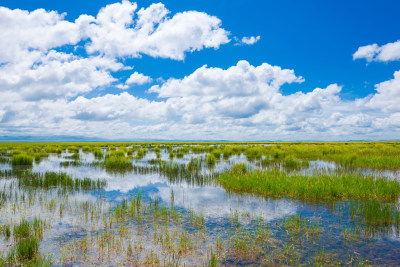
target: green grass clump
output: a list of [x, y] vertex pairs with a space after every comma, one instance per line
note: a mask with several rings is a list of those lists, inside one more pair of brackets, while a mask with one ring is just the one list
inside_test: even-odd
[[0, 227], [0, 233], [2, 233], [6, 239], [7, 241], [10, 238], [11, 234], [11, 230], [9, 225], [4, 225]]
[[138, 160], [139, 160], [145, 157], [146, 156], [147, 150], [144, 148], [145, 149], [139, 148], [137, 151], [136, 157], [134, 157]]
[[21, 262], [26, 261], [30, 261], [34, 259], [38, 253], [39, 245], [39, 241], [35, 238], [31, 237], [26, 239], [21, 240], [16, 244], [15, 251], [17, 259]]
[[75, 146], [68, 146], [68, 152], [71, 153], [79, 153], [79, 148]]
[[31, 156], [24, 154], [17, 154], [12, 156], [12, 165], [16, 166], [19, 165], [28, 166], [32, 166], [33, 162], [33, 158]]
[[236, 175], [243, 175], [247, 173], [247, 167], [245, 163], [239, 163], [237, 164], [236, 164], [232, 167], [231, 172]]
[[95, 148], [97, 149], [94, 149], [93, 153], [96, 158], [101, 158], [103, 157], [103, 153], [100, 148]]
[[83, 146], [82, 149], [83, 152], [91, 152], [92, 150], [93, 149], [89, 146]]
[[314, 176], [289, 175], [285, 172], [281, 172], [277, 170], [239, 172], [239, 170], [244, 168], [240, 166], [235, 166], [232, 170], [219, 176], [218, 181], [229, 191], [248, 193], [252, 193], [264, 196], [275, 197], [288, 197], [297, 199], [312, 200], [316, 201], [330, 199], [344, 200], [349, 199], [368, 199], [390, 201], [394, 201], [398, 199], [400, 195], [400, 183], [396, 180], [391, 180], [384, 178], [375, 178], [371, 176], [366, 177], [359, 175], [352, 175], [330, 176], [326, 175]]
[[283, 161], [283, 165], [287, 168], [295, 169], [301, 167], [307, 167], [309, 166], [309, 162], [305, 160], [303, 161], [300, 160], [292, 157], [288, 157]]
[[373, 200], [374, 201], [353, 201], [349, 203], [349, 210], [352, 221], [356, 222], [357, 224], [362, 225], [368, 230], [367, 233], [373, 234], [377, 231], [385, 230], [390, 232], [393, 230], [392, 226], [396, 227], [397, 231], [399, 231], [400, 223], [400, 212], [399, 208], [395, 205], [388, 203], [381, 203], [377, 201]]
[[29, 222], [25, 219], [21, 219], [20, 223], [19, 224], [14, 226], [13, 233], [14, 239], [16, 240], [20, 240], [26, 238], [27, 238], [31, 235], [32, 229], [32, 228]]
[[124, 156], [110, 156], [104, 161], [104, 165], [106, 168], [107, 169], [130, 169], [134, 166], [132, 166], [132, 161], [128, 158]]
[[67, 159], [79, 160], [80, 156], [80, 154], [79, 153], [75, 153], [70, 156], [66, 156]]
[[207, 157], [206, 159], [206, 163], [209, 165], [214, 165], [216, 163], [216, 159], [214, 155], [210, 153]]
[[3, 263], [5, 263], [9, 266], [50, 266], [48, 262], [44, 258], [40, 257], [39, 250], [40, 241], [42, 238], [43, 233], [44, 223], [40, 218], [35, 217], [33, 223], [28, 222], [27, 220], [23, 218], [18, 225], [14, 225], [13, 234], [16, 243], [9, 252], [6, 259]]

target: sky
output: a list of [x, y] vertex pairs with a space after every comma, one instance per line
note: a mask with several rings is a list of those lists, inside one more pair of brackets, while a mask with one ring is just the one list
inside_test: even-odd
[[142, 1], [44, 1], [1, 0], [0, 7], [0, 136], [72, 136], [118, 140], [160, 139], [169, 140], [293, 141], [400, 140], [400, 21], [398, 17], [400, 1], [325, 1], [209, 0], [197, 1], [166, 0], [162, 2]]

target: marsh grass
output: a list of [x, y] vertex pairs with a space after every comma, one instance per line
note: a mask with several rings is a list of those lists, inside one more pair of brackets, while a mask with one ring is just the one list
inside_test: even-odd
[[383, 236], [387, 233], [395, 232], [396, 236], [400, 236], [400, 210], [398, 206], [392, 203], [382, 203], [378, 201], [372, 200], [374, 201], [351, 201], [349, 204], [349, 211], [351, 220], [355, 226], [357, 226], [359, 231], [361, 231], [365, 238], [372, 238], [376, 236]]
[[79, 148], [76, 146], [68, 146], [68, 152], [71, 153], [79, 153]]
[[17, 259], [21, 262], [34, 260], [37, 255], [39, 247], [39, 242], [36, 238], [30, 237], [27, 238], [19, 241], [18, 242], [15, 247], [15, 252]]
[[206, 163], [210, 166], [211, 166], [215, 165], [216, 161], [216, 159], [214, 155], [215, 154], [210, 153], [206, 158]]
[[284, 159], [283, 164], [285, 168], [292, 169], [296, 169], [302, 167], [307, 167], [309, 166], [309, 162], [306, 160], [300, 160], [293, 157], [288, 157]]
[[11, 236], [11, 229], [9, 225], [7, 224], [8, 225], [4, 225], [0, 227], [0, 233], [2, 233], [7, 241]]
[[67, 156], [64, 158], [68, 159], [79, 160], [80, 158], [80, 154], [78, 153], [74, 153], [70, 156]]
[[106, 185], [106, 181], [101, 179], [93, 180], [89, 178], [73, 178], [72, 176], [62, 172], [51, 172], [39, 173], [28, 171], [17, 171], [11, 170], [9, 171], [0, 171], [0, 177], [11, 178], [15, 177], [18, 181], [18, 186], [21, 188], [35, 188], [46, 189], [57, 188], [57, 187], [70, 190], [87, 190], [102, 189]]
[[97, 158], [103, 158], [103, 154], [104, 155], [100, 148], [95, 148], [93, 152], [94, 156]]
[[122, 170], [127, 170], [132, 169], [132, 160], [124, 156], [109, 156], [111, 157], [107, 157], [104, 162], [104, 165], [106, 169], [115, 170], [121, 169]]
[[20, 222], [19, 224], [14, 226], [13, 233], [14, 239], [18, 241], [19, 240], [27, 238], [31, 236], [32, 232], [32, 228], [30, 224], [27, 220], [23, 218]]
[[5, 261], [7, 266], [11, 265], [34, 266], [48, 266], [49, 263], [40, 257], [39, 252], [39, 244], [43, 233], [44, 223], [38, 218], [36, 216], [32, 224], [24, 218], [21, 219], [19, 224], [14, 225], [13, 232], [13, 236], [16, 243], [9, 252]]
[[[10, 171], [0, 171], [2, 178], [9, 178], [5, 186], [0, 188], [0, 201], [6, 200], [5, 207], [0, 207], [7, 216], [15, 216], [26, 209], [39, 205], [50, 224], [55, 225], [62, 216], [76, 224], [66, 236], [60, 237], [58, 245], [61, 252], [56, 252], [52, 265], [145, 266], [161, 265], [170, 266], [192, 265], [207, 266], [231, 266], [235, 265], [272, 266], [330, 266], [336, 263], [333, 259], [340, 257], [343, 263], [357, 265], [346, 253], [346, 248], [339, 248], [338, 254], [331, 254], [331, 237], [339, 232], [340, 238], [333, 241], [348, 240], [346, 246], [360, 252], [356, 243], [365, 236], [381, 237], [383, 232], [390, 232], [399, 220], [398, 207], [393, 201], [398, 195], [396, 185], [380, 183], [379, 179], [362, 180], [355, 176], [354, 183], [363, 188], [357, 189], [347, 181], [345, 175], [337, 175], [330, 178], [343, 181], [332, 181], [322, 175], [308, 177], [276, 171], [252, 171], [265, 159], [274, 167], [284, 169], [298, 169], [308, 167], [302, 163], [317, 158], [327, 159], [336, 154], [351, 154], [351, 166], [357, 166], [357, 159], [378, 150], [369, 144], [330, 145], [306, 144], [274, 144], [272, 148], [254, 144], [195, 144], [191, 146], [180, 144], [130, 144], [126, 143], [100, 144], [76, 144], [84, 151], [88, 145], [94, 152], [106, 147], [111, 148], [97, 157], [94, 165], [82, 163], [91, 167], [104, 167], [106, 161], [115, 158], [130, 161], [129, 172], [144, 174], [157, 173], [169, 184], [184, 182], [191, 185], [215, 184], [215, 174], [218, 182], [225, 174], [227, 179], [236, 179], [228, 190], [274, 197], [287, 197], [305, 200], [307, 208], [315, 212], [314, 207], [325, 207], [327, 199], [336, 204], [339, 200], [356, 199], [344, 212], [351, 212], [350, 223], [347, 213], [345, 220], [343, 235], [339, 225], [335, 224], [333, 232], [324, 231], [319, 221], [314, 221], [312, 215], [291, 215], [274, 221], [264, 220], [261, 215], [256, 218], [246, 212], [234, 211], [228, 220], [220, 220], [181, 206], [181, 191], [172, 191], [170, 200], [149, 197], [147, 187], [143, 197], [140, 192], [132, 197], [132, 192], [123, 195], [122, 199], [110, 194], [112, 205], [101, 208], [99, 202], [110, 203], [100, 195], [96, 201], [75, 200], [73, 192], [59, 189], [102, 188], [101, 182], [82, 179], [79, 183], [72, 177], [64, 177], [63, 173], [36, 174], [29, 171], [17, 172], [17, 167]], [[46, 223], [36, 217], [25, 224], [18, 220], [3, 222], [9, 225], [11, 253], [7, 256], [0, 251], [0, 266], [41, 266], [46, 263], [32, 240], [40, 244]], [[211, 169], [207, 157], [192, 158], [187, 165], [182, 159], [169, 162], [157, 158], [148, 162], [133, 165], [134, 152], [141, 150], [141, 158], [147, 149], [157, 152], [157, 148], [173, 155], [192, 153], [212, 154], [215, 160], [212, 166], [235, 155], [246, 155], [251, 164], [236, 164], [229, 173], [218, 175], [219, 167]], [[32, 156], [46, 150], [47, 144], [25, 145], [4, 145], [4, 156], [17, 147], [15, 155], [26, 154]], [[381, 158], [396, 154], [396, 145], [392, 148], [386, 143]], [[29, 223], [29, 234], [15, 240], [13, 232], [22, 232]], [[55, 144], [50, 150], [64, 150], [71, 144]], [[42, 245], [46, 249], [55, 243], [46, 238]], [[125, 169], [117, 164], [107, 168], [114, 170]], [[366, 206], [364, 199], [371, 199], [377, 203]], [[387, 199], [388, 203], [382, 203], [382, 195], [388, 195]], [[0, 230], [6, 237], [6, 224]], [[22, 229], [13, 231], [15, 223]], [[96, 192], [90, 192], [91, 196], [97, 197]], [[334, 161], [346, 162], [343, 158]], [[313, 192], [323, 189], [319, 194]], [[363, 195], [369, 189], [370, 193]], [[393, 187], [392, 191], [386, 187]]]
[[218, 180], [226, 190], [245, 193], [252, 193], [268, 197], [288, 197], [298, 199], [318, 201], [330, 199], [342, 200], [351, 199], [366, 199], [390, 201], [394, 201], [398, 199], [400, 195], [400, 183], [396, 180], [391, 180], [384, 178], [375, 178], [371, 176], [351, 175], [332, 176], [324, 175], [315, 176], [289, 175], [288, 173], [275, 170], [258, 171], [260, 170], [243, 173], [237, 171], [238, 167], [234, 167], [231, 171], [219, 175]]
[[11, 161], [13, 166], [21, 165], [26, 166], [32, 166], [33, 162], [33, 158], [31, 156], [24, 154], [17, 154], [12, 156], [12, 160]]

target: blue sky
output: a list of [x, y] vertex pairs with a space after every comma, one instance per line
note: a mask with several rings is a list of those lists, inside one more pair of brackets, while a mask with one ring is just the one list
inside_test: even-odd
[[[169, 52], [179, 50], [183, 57], [162, 52], [162, 43], [153, 44], [141, 39], [149, 47], [124, 53], [116, 52], [137, 41], [129, 37], [118, 45], [118, 40], [125, 38], [123, 30], [118, 34], [103, 36], [104, 31], [98, 27], [97, 37], [108, 42], [98, 41], [99, 47], [90, 52], [87, 47], [94, 44], [92, 33], [82, 33], [83, 28], [67, 30], [73, 36], [54, 45], [54, 40], [30, 46], [22, 36], [27, 35], [22, 22], [24, 18], [13, 13], [17, 9], [33, 12], [39, 8], [68, 14], [51, 26], [64, 28], [62, 20], [77, 24], [75, 20], [85, 14], [95, 18], [101, 9], [116, 3], [122, 10], [135, 2], [101, 1], [31, 1], [3, 0], [1, 5], [7, 9], [10, 20], [0, 22], [0, 27], [10, 28], [11, 23], [17, 28], [6, 35], [0, 50], [0, 72], [7, 73], [6, 67], [14, 64], [13, 72], [22, 82], [3, 81], [3, 95], [16, 101], [13, 109], [3, 99], [0, 126], [0, 135], [22, 135], [27, 132], [37, 135], [73, 135], [109, 138], [136, 138], [262, 140], [302, 140], [399, 139], [400, 114], [394, 102], [400, 94], [395, 73], [400, 67], [396, 41], [400, 39], [398, 13], [400, 6], [398, 1], [208, 1], [188, 1], [166, 0], [161, 3], [169, 13], [162, 19], [167, 20], [187, 11], [195, 11], [197, 14], [188, 14], [185, 19], [200, 13], [205, 15], [203, 25], [215, 18], [221, 21], [216, 28], [224, 30], [227, 40], [213, 39], [213, 45], [206, 47], [207, 40], [190, 40], [192, 46], [185, 48], [175, 41]], [[124, 65], [111, 69], [93, 62], [93, 75], [101, 75], [95, 71], [102, 68], [105, 80], [98, 83], [74, 77], [79, 70], [73, 71], [55, 83], [46, 78], [44, 83], [39, 74], [33, 74], [36, 66], [45, 67], [49, 63], [35, 57], [28, 68], [32, 73], [28, 80], [37, 84], [34, 89], [26, 87], [23, 69], [6, 57], [11, 54], [6, 48], [15, 44], [27, 53], [38, 50], [44, 59], [52, 51], [72, 55], [79, 59], [107, 60]], [[293, 71], [297, 79], [285, 76], [283, 83], [270, 85], [282, 77], [283, 73], [266, 80], [255, 80], [247, 76], [264, 71], [269, 72], [267, 67], [240, 73], [250, 79], [241, 85], [246, 93], [232, 93], [228, 87], [233, 83], [227, 80], [238, 72], [227, 70], [243, 60], [256, 69], [264, 63]], [[362, 53], [357, 57], [352, 57], [359, 48], [375, 44], [380, 47], [391, 43], [395, 46], [384, 60], [369, 58]], [[120, 89], [134, 71], [149, 78], [152, 82], [134, 83]], [[132, 22], [127, 28], [135, 27], [138, 9], [150, 7], [154, 2], [137, 0], [137, 7], [132, 14]], [[43, 117], [43, 121], [20, 113], [15, 106], [23, 107]], [[204, 65], [209, 67], [202, 71], [213, 77], [206, 81], [192, 75]], [[259, 41], [249, 45], [240, 42], [241, 38], [261, 36]], [[164, 33], [162, 40], [169, 42], [168, 35], [181, 30], [175, 27]], [[199, 30], [194, 26], [184, 33], [195, 38]], [[65, 114], [60, 110], [50, 112], [51, 107], [64, 105]], [[318, 92], [316, 88], [327, 89], [331, 84], [341, 88]], [[282, 109], [284, 105], [295, 106], [291, 112]], [[222, 72], [214, 78], [213, 69], [218, 67]], [[376, 89], [379, 84], [383, 91], [378, 96]], [[76, 40], [73, 30], [83, 35]], [[190, 109], [195, 103], [201, 103], [201, 107]], [[79, 90], [70, 89], [70, 85], [80, 88]], [[264, 90], [263, 84], [272, 88]], [[155, 108], [160, 114], [152, 114]], [[171, 91], [180, 91], [180, 96]], [[246, 91], [254, 86], [258, 89]], [[89, 23], [100, 25], [99, 21]], [[67, 80], [74, 83], [63, 84]], [[126, 104], [126, 109], [120, 110]]]

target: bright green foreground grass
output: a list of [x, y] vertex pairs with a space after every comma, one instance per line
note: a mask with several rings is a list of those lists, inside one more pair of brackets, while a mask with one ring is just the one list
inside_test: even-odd
[[281, 172], [276, 170], [260, 171], [246, 171], [245, 165], [239, 164], [234, 166], [232, 170], [219, 176], [218, 181], [229, 191], [248, 193], [252, 193], [264, 196], [275, 197], [288, 197], [298, 199], [319, 201], [317, 200], [337, 199], [337, 200], [360, 199], [366, 199], [388, 201], [393, 201], [398, 199], [400, 195], [400, 183], [396, 180], [391, 180], [383, 178], [365, 177], [358, 175], [352, 175], [330, 176], [326, 175], [316, 176], [312, 176], [290, 175], [285, 172]]

